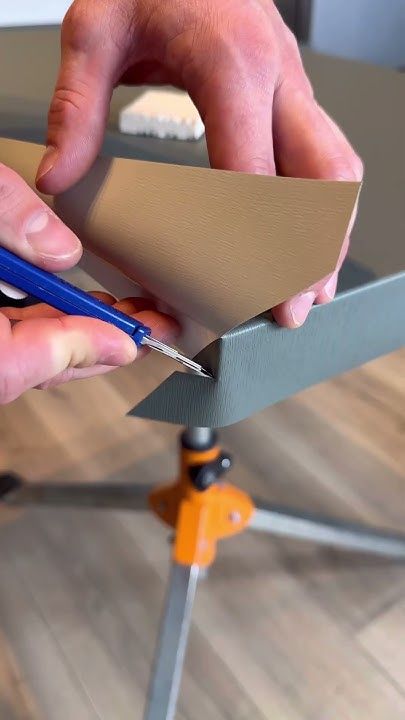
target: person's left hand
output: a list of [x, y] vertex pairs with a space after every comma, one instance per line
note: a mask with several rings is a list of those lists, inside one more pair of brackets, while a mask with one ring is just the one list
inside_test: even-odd
[[[13, 334], [15, 347], [19, 339], [23, 349], [19, 356], [10, 357], [10, 360], [18, 359], [17, 368], [8, 373], [7, 392], [1, 390], [4, 384], [0, 381], [0, 405], [10, 402], [33, 386], [37, 389], [45, 389], [75, 380], [87, 378], [102, 374], [142, 357], [150, 351], [146, 349], [137, 350], [135, 344], [127, 336], [128, 345], [119, 342], [121, 332], [108, 324], [85, 318], [69, 318], [59, 311], [43, 303], [39, 303], [25, 308], [9, 307], [0, 308], [0, 330], [6, 335], [6, 325], [9, 325], [8, 335]], [[169, 316], [157, 311], [152, 300], [141, 298], [128, 298], [118, 301], [106, 292], [92, 292], [95, 297], [125, 313], [134, 316], [147, 326], [153, 328], [153, 336], [163, 341], [171, 341], [179, 329], [176, 321]], [[83, 323], [82, 334], [88, 333], [89, 339], [78, 345], [77, 357], [67, 361], [69, 347], [67, 341], [63, 342], [63, 334], [69, 335], [69, 321], [71, 334], [78, 336]], [[51, 324], [61, 320], [59, 343], [57, 332], [53, 327], [53, 346], [59, 346], [52, 363], [48, 355], [49, 337], [52, 330]], [[103, 364], [94, 360], [101, 348], [108, 347], [108, 339], [112, 348], [110, 355], [110, 364]], [[124, 357], [126, 348], [129, 357]], [[108, 352], [104, 351], [104, 356], [108, 356]]]

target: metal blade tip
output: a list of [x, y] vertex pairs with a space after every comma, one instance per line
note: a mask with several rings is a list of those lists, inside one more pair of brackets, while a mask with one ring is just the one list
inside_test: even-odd
[[143, 343], [149, 347], [158, 351], [165, 355], [174, 359], [185, 367], [191, 370], [196, 374], [202, 377], [213, 379], [213, 375], [199, 364], [183, 355], [174, 348], [165, 344], [149, 335], [148, 335], [143, 338]]

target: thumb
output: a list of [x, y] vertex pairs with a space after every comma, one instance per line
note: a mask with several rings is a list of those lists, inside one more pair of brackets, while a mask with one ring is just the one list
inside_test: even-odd
[[78, 239], [28, 186], [19, 175], [9, 168], [0, 164], [0, 245], [32, 263], [51, 271], [57, 272], [71, 267], [79, 261], [82, 250], [81, 244]]
[[84, 25], [69, 19], [69, 13], [63, 24], [61, 40], [62, 46], [61, 65], [48, 115], [47, 149], [39, 166], [36, 178], [37, 187], [42, 192], [50, 194], [59, 194], [78, 181], [91, 167], [101, 147], [107, 122], [112, 91], [114, 84], [113, 74], [116, 63], [117, 48], [96, 43], [94, 29], [86, 34]]

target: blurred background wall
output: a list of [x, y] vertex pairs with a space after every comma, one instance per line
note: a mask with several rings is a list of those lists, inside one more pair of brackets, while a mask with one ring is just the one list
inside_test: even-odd
[[275, 0], [285, 19], [300, 40], [319, 52], [395, 67], [405, 66], [405, 0]]
[[405, 65], [405, 0], [325, 0], [312, 0], [310, 45], [316, 50], [349, 58], [369, 61], [394, 67]]
[[0, 26], [3, 27], [21, 25], [38, 25], [59, 24], [72, 0], [34, 0], [0, 0]]

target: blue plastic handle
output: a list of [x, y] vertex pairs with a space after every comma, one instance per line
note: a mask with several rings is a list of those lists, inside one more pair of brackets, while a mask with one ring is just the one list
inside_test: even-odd
[[151, 329], [147, 327], [135, 319], [104, 303], [60, 278], [29, 263], [0, 246], [0, 280], [5, 282], [67, 314], [95, 318], [110, 323], [132, 337], [138, 348], [142, 343], [144, 337], [151, 334]]

